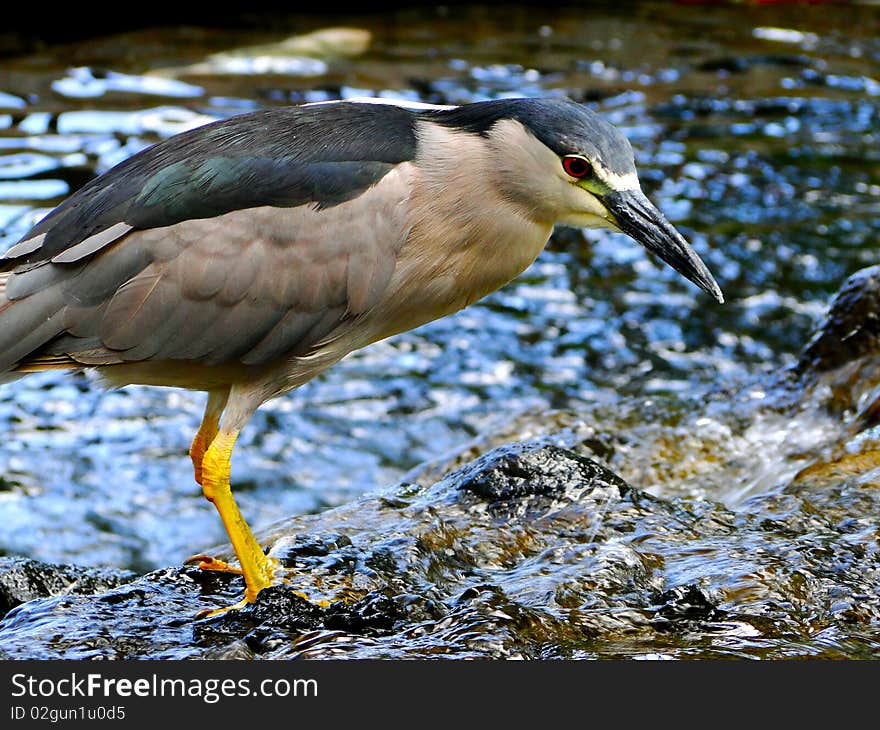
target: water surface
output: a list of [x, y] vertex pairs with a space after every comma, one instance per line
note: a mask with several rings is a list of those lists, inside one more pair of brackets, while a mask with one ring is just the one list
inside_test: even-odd
[[[876, 261], [876, 234], [880, 220], [880, 11], [871, 6], [683, 6], [643, 3], [615, 8], [469, 7], [332, 18], [281, 16], [260, 28], [160, 27], [106, 35], [0, 56], [0, 247], [12, 243], [65, 196], [141, 148], [194, 125], [257, 108], [367, 94], [453, 104], [507, 96], [568, 96], [588, 104], [624, 130], [634, 145], [644, 189], [693, 243], [723, 287], [728, 302], [720, 307], [620, 234], [560, 229], [536, 264], [518, 280], [467, 310], [354, 354], [302, 389], [264, 405], [237, 446], [232, 478], [244, 512], [257, 529], [288, 515], [322, 510], [394, 481], [417, 465], [509, 427], [518, 418], [533, 432], [553, 431], [562, 412], [566, 423], [598, 419], [614, 433], [656, 426], [675, 443], [711, 436], [747, 468], [720, 472], [706, 468], [705, 447], [688, 463], [655, 455], [637, 465], [618, 454], [614, 466], [635, 484], [661, 495], [699, 497], [737, 505], [748, 495], [773, 493], [786, 473], [773, 459], [780, 442], [822, 430], [823, 424], [758, 421], [733, 434], [723, 416], [702, 431], [681, 415], [700, 411], [709, 395], [740, 389], [788, 366], [845, 276]], [[225, 538], [219, 521], [194, 484], [186, 451], [201, 416], [203, 394], [135, 387], [103, 394], [92, 375], [45, 373], [0, 388], [0, 550], [47, 560], [147, 570], [172, 563]], [[362, 55], [347, 45], [302, 56], [280, 45], [286, 38], [333, 25], [369, 31], [370, 46]]]

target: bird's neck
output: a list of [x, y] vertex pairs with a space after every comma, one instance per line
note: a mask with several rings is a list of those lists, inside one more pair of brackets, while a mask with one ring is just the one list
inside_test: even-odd
[[393, 300], [409, 303], [405, 319], [395, 326], [401, 331], [455, 312], [497, 290], [527, 269], [542, 251], [552, 231], [553, 225], [528, 219], [504, 201], [494, 201], [487, 211], [476, 210], [462, 199], [460, 190], [452, 185], [443, 189], [418, 186], [410, 201], [413, 225], [399, 255], [389, 293]]
[[408, 172], [411, 176], [407, 218], [411, 225], [405, 241], [399, 250], [392, 279], [380, 304], [370, 315], [370, 339], [375, 340], [412, 328], [457, 311], [498, 289], [527, 269], [543, 249], [553, 228], [553, 222], [537, 220], [531, 211], [504, 197], [487, 170], [489, 150], [481, 137], [454, 131], [426, 123], [420, 130], [420, 150], [430, 150], [430, 160], [419, 156]]

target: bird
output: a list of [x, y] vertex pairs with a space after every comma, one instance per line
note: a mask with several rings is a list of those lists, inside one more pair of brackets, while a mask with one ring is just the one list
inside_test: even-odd
[[137, 384], [207, 392], [205, 412], [189, 450], [196, 482], [219, 513], [239, 565], [201, 554], [190, 560], [204, 570], [230, 571], [244, 577], [244, 596], [237, 604], [196, 614], [203, 619], [253, 604], [261, 590], [284, 582], [280, 563], [265, 553], [238, 507], [229, 484], [232, 450], [243, 427], [263, 403], [301, 386], [355, 350], [463, 309], [519, 276], [539, 256], [557, 224], [623, 232], [722, 304], [722, 290], [694, 249], [642, 192], [630, 142], [619, 129], [583, 104], [564, 98], [503, 98], [453, 106], [350, 100], [267, 108], [215, 121], [156, 142], [91, 180], [41, 219], [0, 257], [0, 382], [40, 371], [94, 369], [105, 388]]

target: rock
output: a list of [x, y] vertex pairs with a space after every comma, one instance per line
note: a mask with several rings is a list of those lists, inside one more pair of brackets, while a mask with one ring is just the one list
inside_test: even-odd
[[797, 369], [802, 373], [823, 373], [840, 367], [869, 355], [880, 355], [880, 266], [873, 266], [858, 271], [847, 279], [830, 303], [828, 311], [813, 337], [800, 354]]
[[153, 71], [149, 77], [172, 77], [192, 75], [247, 75], [268, 73], [297, 76], [320, 76], [328, 71], [328, 60], [357, 57], [368, 50], [372, 41], [372, 34], [366, 29], [350, 27], [328, 27], [300, 35], [295, 35], [276, 43], [236, 48], [210, 55], [201, 62], [181, 67], [166, 67]]
[[879, 490], [850, 484], [847, 499], [803, 483], [750, 501], [748, 512], [733, 512], [714, 502], [690, 496], [663, 500], [634, 488], [598, 462], [552, 444], [534, 441], [502, 445], [427, 485], [407, 482], [323, 513], [289, 519], [258, 535], [285, 568], [284, 583], [262, 592], [254, 605], [209, 619], [193, 620], [199, 610], [233, 604], [243, 590], [241, 577], [184, 567], [159, 570], [127, 583], [99, 588], [94, 595], [66, 594], [36, 598], [13, 609], [0, 623], [0, 643], [7, 658], [224, 658], [581, 658], [674, 655], [716, 657], [815, 654], [808, 640], [821, 630], [848, 640], [823, 644], [823, 657], [864, 656], [880, 624], [880, 567], [875, 532], [864, 518], [880, 509]]
[[135, 574], [128, 571], [109, 569], [83, 568], [73, 566], [55, 565], [20, 557], [1, 557], [0, 562], [0, 617], [5, 616], [10, 610], [23, 603], [39, 598], [60, 595], [83, 594], [87, 595], [104, 592], [121, 584], [134, 580]]
[[[261, 537], [289, 570], [290, 585], [263, 591], [254, 607], [208, 620], [192, 621], [198, 610], [233, 603], [243, 587], [239, 577], [184, 568], [161, 570], [93, 596], [65, 595], [34, 600], [12, 612], [0, 626], [0, 642], [21, 648], [17, 656], [65, 658], [203, 656], [212, 657], [330, 655], [343, 651], [360, 655], [417, 655], [438, 649], [418, 649], [418, 636], [451, 631], [444, 653], [507, 655], [532, 653], [515, 635], [510, 622], [540, 623], [557, 620], [531, 606], [516, 606], [506, 589], [493, 580], [525, 560], [552, 565], [573, 549], [588, 564], [601, 549], [593, 542], [607, 532], [600, 515], [608, 505], [619, 502], [631, 491], [618, 477], [596, 463], [564, 449], [535, 443], [504, 445], [425, 488], [404, 484], [396, 489], [319, 515], [295, 518]], [[631, 550], [618, 546], [596, 564], [604, 564], [602, 582], [632, 585], [651, 579]], [[557, 581], [549, 575], [543, 580], [515, 588], [529, 592], [544, 583], [540, 591], [552, 595]], [[413, 633], [413, 648], [405, 650], [388, 645], [390, 637]], [[478, 641], [464, 627], [483, 623], [492, 628]], [[47, 643], [53, 624], [64, 638]], [[621, 518], [634, 505], [616, 505]], [[580, 578], [563, 569], [564, 582]]]
[[789, 391], [790, 403], [796, 406], [818, 397], [824, 407], [845, 425], [845, 435], [853, 435], [875, 424], [880, 416], [880, 266], [871, 266], [858, 271], [847, 279], [829, 304], [828, 311], [789, 372], [794, 387]]
[[603, 482], [618, 488], [621, 496], [628, 488], [624, 481], [595, 462], [554, 446], [536, 449], [517, 443], [500, 447], [462, 468], [457, 475], [458, 488], [472, 493], [493, 504], [533, 496], [563, 496], [566, 489], [581, 489], [586, 485], [595, 485]]

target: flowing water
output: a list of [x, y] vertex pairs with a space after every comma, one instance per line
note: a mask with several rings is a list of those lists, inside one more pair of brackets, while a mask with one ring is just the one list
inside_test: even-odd
[[[154, 27], [47, 45], [22, 36], [0, 56], [0, 248], [15, 242], [35, 221], [85, 182], [141, 148], [189, 127], [252, 109], [366, 94], [450, 104], [507, 96], [567, 96], [586, 103], [623, 129], [633, 143], [644, 190], [690, 240], [719, 280], [728, 302], [720, 307], [623, 235], [560, 228], [539, 260], [518, 280], [463, 312], [355, 353], [314, 381], [262, 407], [237, 445], [232, 480], [244, 513], [257, 529], [289, 515], [322, 511], [402, 478], [412, 468], [484, 441], [565, 431], [567, 440], [607, 460], [630, 483], [667, 499], [708, 500], [749, 521], [752, 499], [771, 499], [808, 461], [842, 433], [841, 422], [814, 411], [798, 416], [757, 407], [772, 397], [772, 376], [793, 363], [833, 294], [849, 274], [878, 260], [876, 242], [880, 213], [880, 8], [873, 6], [714, 6], [619, 3], [586, 7], [460, 7], [347, 17], [275, 16], [218, 27]], [[220, 523], [193, 481], [186, 451], [205, 405], [203, 394], [137, 387], [102, 393], [91, 374], [44, 373], [0, 387], [0, 551], [52, 561], [149, 571], [225, 540]], [[854, 496], [843, 493], [822, 509], [858, 516]], [[359, 30], [321, 34], [291, 45], [284, 40], [334, 25]], [[877, 552], [876, 532], [867, 547]]]

